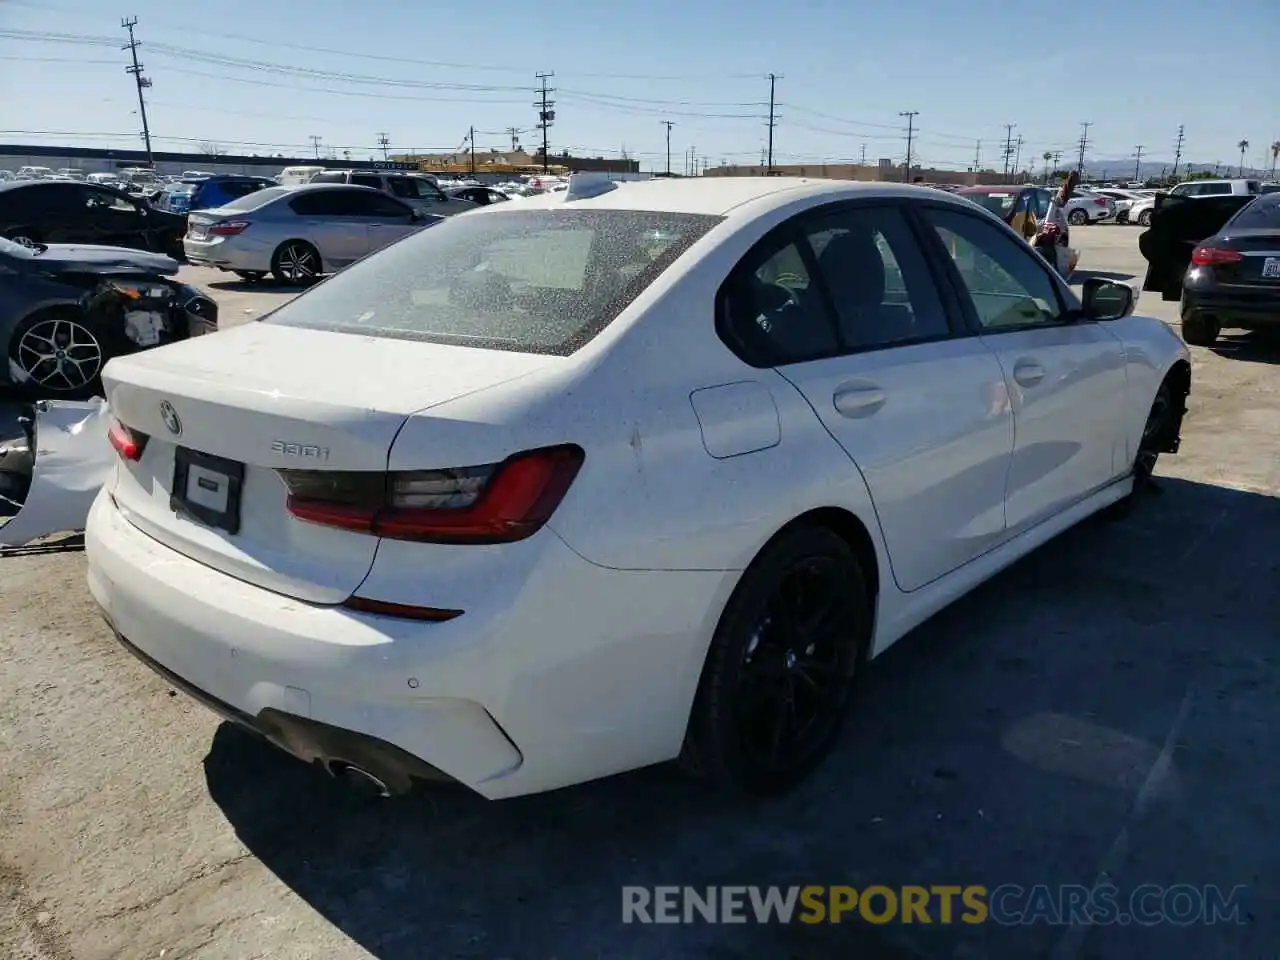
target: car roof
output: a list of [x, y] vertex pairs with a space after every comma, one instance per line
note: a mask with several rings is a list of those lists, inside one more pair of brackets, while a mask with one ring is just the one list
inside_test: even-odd
[[[572, 190], [541, 194], [521, 199], [520, 210], [555, 209], [609, 209], [725, 216], [736, 208], [751, 203], [755, 212], [785, 206], [791, 201], [805, 198], [838, 200], [860, 197], [925, 197], [946, 202], [952, 195], [926, 186], [890, 183], [791, 177], [697, 177], [693, 178], [665, 178], [617, 183], [614, 188], [594, 196], [571, 199]], [[496, 209], [490, 205], [467, 215], [485, 215]]]
[[277, 185], [287, 190], [292, 194], [338, 190], [352, 190], [363, 191], [385, 195], [380, 191], [373, 188], [360, 185], [344, 183], [308, 183], [293, 186]]
[[1014, 185], [982, 185], [963, 188], [957, 192], [961, 195], [975, 195], [998, 192], [1007, 192], [1018, 191], [1028, 189], [1046, 189], [1044, 187], [1032, 184], [1016, 184]]

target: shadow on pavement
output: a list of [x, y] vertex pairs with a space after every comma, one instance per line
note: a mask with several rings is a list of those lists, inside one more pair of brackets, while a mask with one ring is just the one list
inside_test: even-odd
[[1210, 349], [1215, 353], [1227, 359], [1259, 363], [1280, 364], [1280, 331], [1255, 331], [1251, 332], [1227, 331], [1221, 334]]
[[83, 551], [84, 547], [84, 534], [74, 534], [57, 539], [52, 539], [24, 545], [19, 547], [0, 547], [0, 559], [78, 552]]
[[278, 282], [269, 276], [259, 281], [249, 281], [238, 279], [231, 279], [210, 281], [205, 285], [213, 291], [252, 293], [265, 293], [296, 294], [307, 288], [294, 286]]
[[[1168, 478], [1126, 521], [1090, 520], [1050, 543], [919, 628], [874, 663], [839, 748], [816, 775], [787, 797], [742, 802], [713, 795], [664, 766], [539, 796], [490, 804], [459, 788], [435, 788], [402, 800], [372, 803], [230, 726], [219, 728], [205, 762], [208, 789], [248, 849], [303, 899], [379, 960], [417, 960], [422, 957], [779, 958], [1039, 957], [1061, 944], [1066, 928], [1052, 925], [872, 924], [850, 917], [841, 925], [623, 925], [622, 885], [985, 884], [1092, 884], [1105, 863], [1122, 892], [1144, 883], [1249, 885], [1247, 905], [1280, 895], [1280, 840], [1273, 828], [1280, 732], [1275, 534], [1280, 528], [1280, 499]], [[1280, 913], [1249, 909], [1238, 926], [1093, 927], [1074, 956], [1165, 958], [1262, 955], [1280, 940]]]

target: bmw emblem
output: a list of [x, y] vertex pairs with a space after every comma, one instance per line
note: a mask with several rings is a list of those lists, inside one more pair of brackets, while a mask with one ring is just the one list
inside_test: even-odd
[[172, 404], [167, 401], [160, 402], [160, 413], [163, 420], [170, 433], [176, 436], [181, 435], [183, 427], [180, 419]]

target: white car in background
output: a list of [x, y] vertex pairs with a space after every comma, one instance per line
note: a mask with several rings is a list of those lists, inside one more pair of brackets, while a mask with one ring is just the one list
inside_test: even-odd
[[1086, 188], [1077, 187], [1067, 204], [1065, 213], [1069, 224], [1075, 226], [1091, 224], [1114, 218], [1115, 214], [1115, 202], [1109, 197]]
[[1127, 223], [1129, 218], [1129, 212], [1134, 203], [1142, 199], [1141, 195], [1131, 190], [1122, 188], [1102, 188], [1092, 191], [1112, 199], [1115, 207], [1115, 219], [1117, 223]]
[[1093, 277], [1080, 300], [1018, 234], [967, 200], [902, 185], [777, 178], [711, 178], [622, 184], [576, 180], [567, 192], [482, 207], [387, 247], [251, 324], [111, 361], [104, 373], [118, 462], [91, 511], [86, 537], [90, 589], [123, 644], [179, 688], [300, 757], [390, 795], [444, 776], [493, 799], [547, 790], [675, 758], [714, 784], [751, 793], [785, 788], [816, 768], [833, 746], [865, 661], [993, 574], [1096, 511], [1133, 498], [1161, 452], [1175, 450], [1191, 374], [1187, 348], [1161, 321], [1132, 315], [1133, 289]]

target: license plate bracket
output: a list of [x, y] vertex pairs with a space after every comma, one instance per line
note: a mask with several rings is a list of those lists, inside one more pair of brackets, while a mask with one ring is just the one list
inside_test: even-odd
[[174, 512], [209, 527], [220, 529], [231, 535], [239, 533], [244, 467], [242, 463], [183, 447], [175, 447], [173, 483], [171, 490], [170, 505]]
[[1263, 263], [1261, 276], [1266, 279], [1280, 279], [1280, 257], [1267, 257]]

